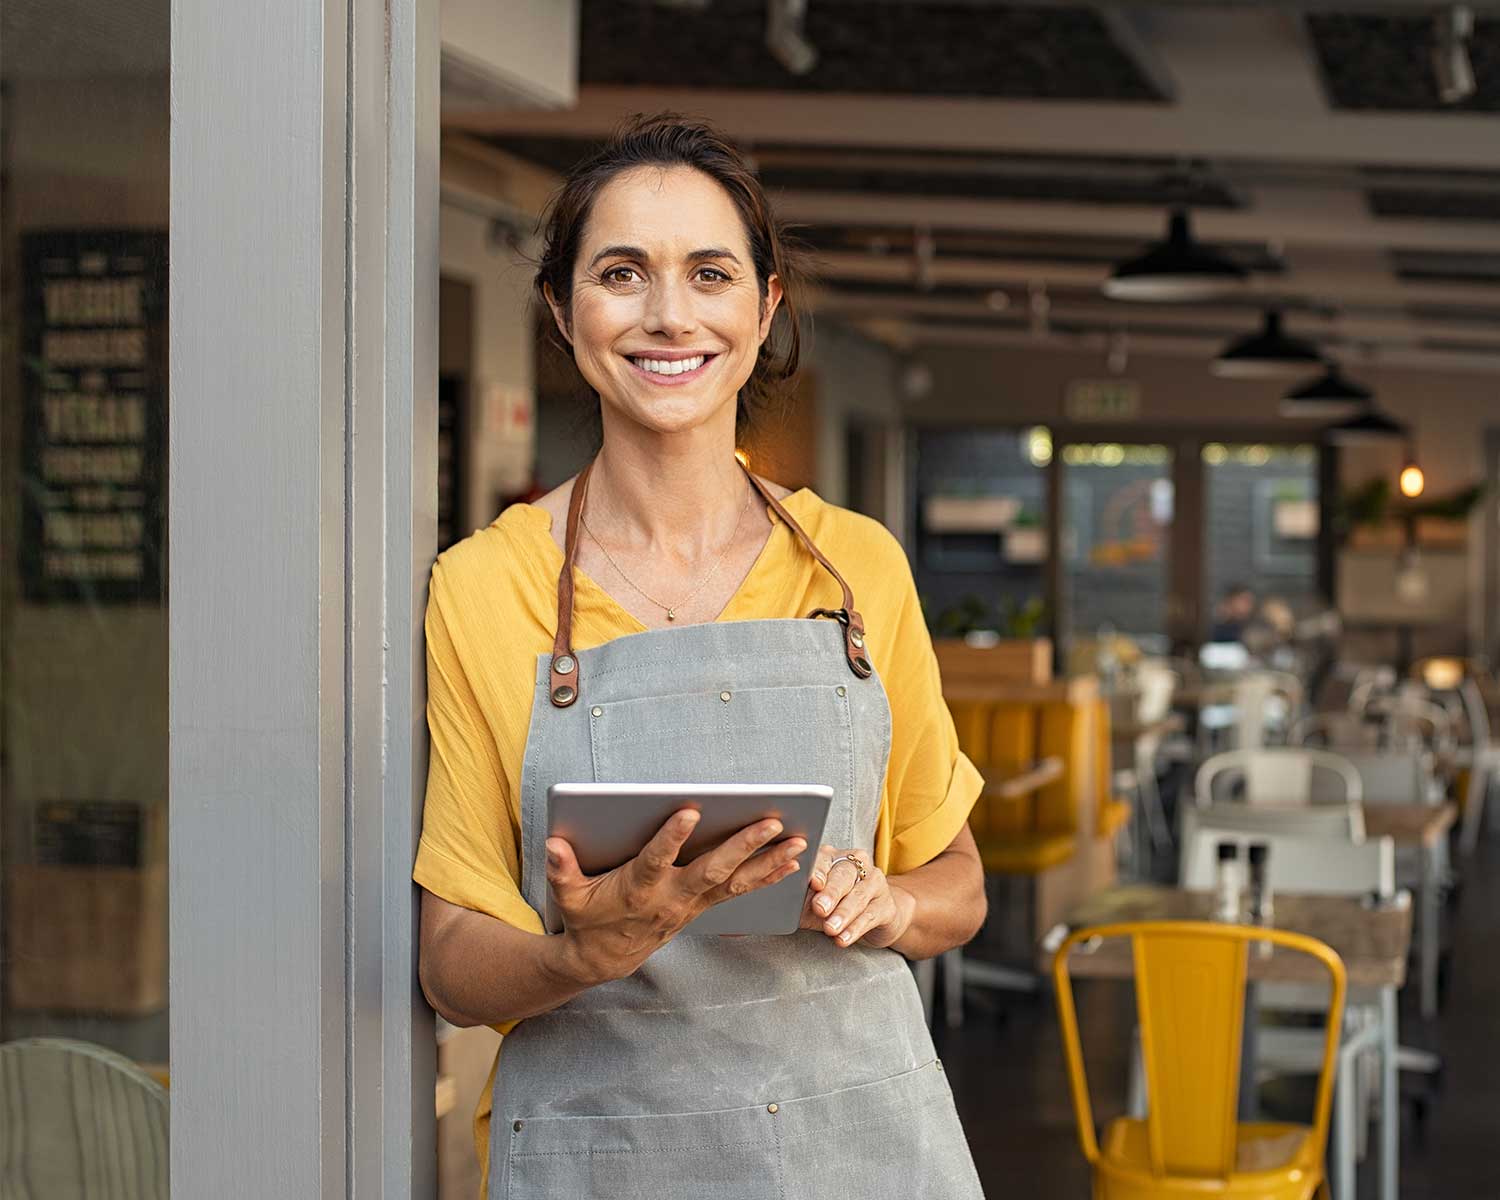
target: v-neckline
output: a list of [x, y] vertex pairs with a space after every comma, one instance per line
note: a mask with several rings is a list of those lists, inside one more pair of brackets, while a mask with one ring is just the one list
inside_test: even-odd
[[[746, 573], [719, 612], [709, 620], [650, 626], [643, 622], [621, 603], [611, 592], [575, 563], [576, 586], [598, 600], [635, 633], [728, 622], [737, 619], [733, 614], [758, 584], [758, 577], [779, 538], [792, 536], [791, 531], [768, 505], [766, 509], [772, 527]], [[564, 554], [553, 535], [553, 518], [551, 513], [538, 505], [524, 503], [517, 506], [534, 513], [547, 550], [547, 573], [554, 583], [563, 566]], [[780, 498], [783, 505], [790, 507], [801, 502], [802, 497], [812, 495], [811, 490], [804, 486]]]

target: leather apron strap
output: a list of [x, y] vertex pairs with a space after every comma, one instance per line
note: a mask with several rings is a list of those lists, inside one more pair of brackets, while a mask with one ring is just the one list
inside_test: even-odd
[[[578, 660], [572, 649], [572, 628], [574, 612], [575, 568], [579, 542], [578, 531], [593, 461], [577, 475], [570, 498], [565, 531], [564, 560], [558, 582], [558, 618], [551, 659], [549, 689], [551, 703], [556, 707], [568, 707], [577, 701], [580, 687]], [[748, 479], [775, 516], [785, 524], [810, 553], [836, 580], [842, 592], [842, 607], [837, 609], [817, 608], [808, 613], [808, 619], [828, 617], [838, 620], [844, 629], [846, 659], [852, 672], [861, 679], [869, 678], [873, 669], [865, 649], [866, 631], [862, 615], [857, 611], [850, 585], [761, 479], [741, 463]]]

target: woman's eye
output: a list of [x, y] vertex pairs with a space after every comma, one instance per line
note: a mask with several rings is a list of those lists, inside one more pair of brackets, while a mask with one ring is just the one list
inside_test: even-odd
[[712, 267], [705, 267], [700, 269], [699, 273], [699, 277], [702, 281], [710, 283], [725, 283], [729, 282], [729, 276], [720, 269]]
[[602, 278], [607, 282], [627, 284], [637, 282], [639, 278], [638, 272], [632, 267], [626, 266], [617, 266], [604, 271]]

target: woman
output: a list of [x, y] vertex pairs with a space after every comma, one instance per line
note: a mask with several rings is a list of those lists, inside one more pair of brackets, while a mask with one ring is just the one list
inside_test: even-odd
[[[507, 1034], [478, 1131], [489, 1197], [850, 1197], [885, 1188], [892, 1196], [966, 1200], [982, 1193], [904, 958], [926, 958], [967, 941], [985, 917], [981, 867], [966, 821], [981, 780], [958, 749], [908, 567], [900, 547], [877, 523], [758, 479], [736, 459], [736, 430], [797, 367], [796, 300], [786, 248], [758, 183], [729, 143], [706, 127], [668, 116], [639, 120], [568, 179], [550, 209], [537, 285], [602, 412], [602, 447], [592, 465], [535, 505], [518, 505], [441, 557], [433, 571], [427, 619], [431, 766], [415, 880], [422, 886], [421, 983], [434, 1009], [456, 1025], [492, 1024]], [[603, 876], [584, 877], [567, 842], [545, 837], [546, 790], [553, 781], [824, 782], [836, 790], [823, 845], [816, 852], [761, 821], [685, 868], [673, 865], [695, 816], [678, 812], [634, 861]], [[674, 937], [708, 905], [782, 880], [806, 865], [809, 879], [801, 932], [785, 937]], [[540, 918], [550, 886], [564, 918], [564, 933], [546, 935]]]

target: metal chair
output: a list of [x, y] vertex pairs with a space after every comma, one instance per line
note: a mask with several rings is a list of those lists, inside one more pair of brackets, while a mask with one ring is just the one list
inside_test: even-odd
[[1362, 784], [1358, 773], [1343, 755], [1304, 746], [1231, 750], [1214, 756], [1202, 763], [1195, 779], [1195, 799], [1200, 808], [1234, 797], [1233, 784], [1243, 783], [1243, 802], [1253, 807], [1296, 807], [1325, 802], [1355, 804], [1363, 800]]
[[[1175, 921], [1116, 924], [1078, 929], [1064, 942], [1054, 962], [1054, 978], [1079, 1144], [1094, 1173], [1094, 1200], [1161, 1200], [1168, 1197], [1239, 1197], [1250, 1200], [1304, 1200], [1325, 1187], [1323, 1166], [1346, 987], [1343, 963], [1329, 947], [1313, 939], [1280, 930], [1203, 922]], [[1240, 1121], [1236, 1119], [1248, 949], [1251, 942], [1263, 942], [1316, 959], [1328, 974], [1329, 986], [1322, 1062], [1312, 1125]], [[1123, 1117], [1110, 1122], [1101, 1141], [1095, 1131], [1069, 970], [1069, 955], [1110, 937], [1130, 939], [1149, 1109], [1145, 1118]]]
[[[0, 1127], [7, 1132], [0, 1140], [0, 1194], [63, 1200], [168, 1200], [168, 1133], [169, 1107], [166, 1090], [132, 1061], [99, 1046], [65, 1039], [30, 1039], [0, 1045]], [[5, 1181], [26, 1181], [24, 1190], [11, 1193]]]

